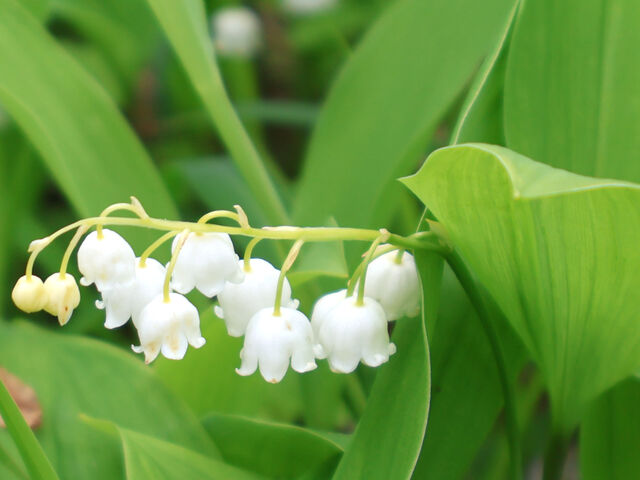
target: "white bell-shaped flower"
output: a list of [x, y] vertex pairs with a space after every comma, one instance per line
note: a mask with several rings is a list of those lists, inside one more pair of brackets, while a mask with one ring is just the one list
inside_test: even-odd
[[236, 369], [237, 373], [244, 376], [253, 374], [258, 367], [264, 379], [272, 383], [277, 383], [284, 377], [290, 363], [294, 370], [301, 373], [313, 370], [317, 367], [313, 347], [313, 333], [308, 319], [302, 312], [289, 308], [281, 308], [280, 315], [274, 315], [274, 307], [267, 307], [257, 312], [250, 320], [246, 330], [244, 345], [240, 353], [241, 361], [241, 367]]
[[314, 305], [311, 317], [311, 324], [316, 340], [318, 337], [319, 331], [323, 321], [326, 317], [327, 313], [343, 300], [346, 298], [347, 289], [343, 289], [338, 291], [327, 294], [318, 299]]
[[290, 13], [301, 16], [310, 16], [328, 10], [336, 4], [336, 0], [283, 0], [283, 7]]
[[135, 255], [133, 250], [126, 240], [113, 230], [103, 229], [101, 239], [96, 231], [91, 232], [84, 240], [78, 249], [78, 268], [83, 276], [80, 280], [81, 285], [88, 286], [95, 282], [97, 290], [101, 291], [118, 283], [126, 283], [132, 280], [135, 274]]
[[205, 339], [201, 336], [198, 311], [184, 296], [171, 292], [169, 301], [165, 302], [162, 294], [155, 297], [141, 312], [136, 325], [140, 341], [140, 346], [132, 346], [133, 351], [137, 353], [144, 352], [146, 364], [151, 363], [160, 353], [167, 358], [178, 360], [183, 358], [186, 353], [189, 344], [195, 348], [199, 348], [205, 344]]
[[39, 311], [43, 309], [48, 301], [43, 282], [40, 278], [34, 275], [23, 275], [16, 283], [12, 291], [11, 297], [17, 308], [27, 313], [31, 313]]
[[[180, 293], [185, 294], [196, 288], [207, 297], [213, 297], [222, 291], [226, 281], [236, 283], [242, 281], [243, 275], [229, 235], [222, 233], [204, 233], [200, 234], [191, 232], [188, 236], [182, 247], [175, 265], [171, 285], [173, 289]], [[179, 240], [179, 236], [173, 240], [172, 249], [173, 253]]]
[[74, 309], [79, 305], [80, 299], [80, 293], [74, 277], [68, 273], [62, 275], [58, 272], [51, 275], [45, 280], [43, 286], [47, 301], [44, 307], [45, 311], [52, 315], [57, 316], [60, 325], [65, 325], [68, 321]]
[[395, 320], [404, 316], [413, 317], [420, 313], [421, 302], [420, 283], [414, 257], [405, 250], [399, 262], [397, 258], [397, 252], [393, 251], [382, 255], [371, 262], [367, 269], [365, 284], [365, 295], [379, 302], [382, 306], [389, 321]]
[[166, 270], [162, 264], [153, 258], [146, 258], [144, 266], [140, 265], [139, 259], [136, 259], [135, 278], [126, 284], [116, 284], [102, 291], [102, 300], [96, 301], [96, 308], [105, 309], [106, 313], [105, 327], [109, 329], [117, 328], [125, 324], [131, 317], [135, 325], [142, 309], [162, 292]]
[[[215, 314], [225, 322], [229, 335], [236, 337], [244, 335], [248, 323], [255, 313], [264, 308], [274, 305], [280, 271], [265, 260], [253, 257], [249, 262], [249, 270], [244, 269], [242, 259], [238, 264], [243, 268], [244, 278], [240, 283], [226, 283], [223, 291], [218, 294], [219, 306], [214, 307]], [[282, 306], [297, 309], [299, 301], [290, 299], [292, 292], [289, 282], [285, 278], [282, 291]]]
[[228, 7], [220, 10], [215, 14], [212, 20], [212, 25], [215, 47], [220, 54], [225, 56], [244, 57], [250, 57], [256, 53], [260, 47], [262, 34], [260, 20], [258, 16], [250, 9], [243, 7]]
[[366, 365], [376, 367], [387, 361], [396, 350], [395, 345], [389, 341], [385, 312], [378, 302], [370, 298], [364, 297], [362, 305], [358, 305], [355, 296], [343, 299], [320, 318], [320, 326], [317, 338], [316, 354], [318, 358], [327, 358], [332, 371], [339, 373], [349, 373], [355, 370], [360, 361]]

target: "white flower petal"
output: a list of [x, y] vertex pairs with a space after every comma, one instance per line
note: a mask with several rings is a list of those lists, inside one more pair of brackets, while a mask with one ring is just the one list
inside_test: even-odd
[[[185, 294], [195, 288], [208, 297], [216, 296], [224, 288], [225, 282], [230, 279], [235, 279], [239, 277], [238, 257], [235, 253], [229, 236], [222, 233], [205, 233], [201, 234], [190, 233], [184, 243], [175, 265], [171, 285], [176, 291]], [[180, 238], [176, 237], [173, 242], [172, 253]]]
[[[230, 336], [242, 336], [245, 332], [248, 323], [255, 313], [264, 308], [274, 306], [278, 280], [280, 271], [264, 260], [256, 258], [251, 258], [249, 263], [250, 271], [245, 271], [241, 283], [235, 283], [227, 282], [223, 290], [218, 296], [220, 307], [213, 307], [217, 315], [224, 320]], [[291, 288], [289, 282], [285, 279], [282, 293], [283, 297], [282, 305], [291, 308], [297, 307], [297, 301], [291, 300]], [[239, 267], [243, 269], [243, 261], [238, 262]]]
[[132, 280], [135, 274], [135, 255], [132, 249], [125, 239], [115, 232], [108, 229], [102, 229], [102, 238], [98, 238], [97, 231], [93, 231], [85, 238], [78, 251], [78, 268], [82, 274], [81, 285], [86, 286], [95, 283], [99, 291], [119, 283], [126, 283]]
[[179, 332], [173, 332], [172, 334], [165, 336], [161, 349], [162, 355], [169, 359], [178, 360], [184, 358], [189, 344], [185, 335]]
[[160, 350], [165, 357], [172, 359], [180, 359], [184, 357], [189, 343], [198, 348], [205, 344], [205, 340], [200, 336], [199, 321], [197, 310], [186, 298], [179, 294], [171, 293], [168, 302], [165, 302], [162, 293], [155, 297], [141, 312], [138, 321], [135, 325], [138, 330], [141, 350], [145, 352], [146, 362], [153, 361]]
[[305, 315], [294, 309], [282, 308], [279, 316], [273, 315], [273, 307], [266, 307], [257, 312], [250, 320], [246, 330], [244, 346], [241, 353], [242, 365], [237, 371], [242, 375], [247, 375], [255, 372], [256, 362], [263, 377], [269, 382], [278, 383], [285, 375], [290, 362], [295, 370], [302, 372], [312, 370], [315, 366], [313, 351], [313, 333], [309, 322]]
[[384, 309], [389, 321], [395, 320], [405, 316], [413, 317], [419, 313], [421, 299], [420, 284], [417, 270], [413, 256], [409, 252], [404, 252], [400, 263], [396, 262], [397, 252], [393, 251], [382, 255], [371, 262], [367, 269], [365, 284], [365, 295], [378, 301]]
[[356, 297], [349, 297], [341, 300], [325, 314], [317, 337], [320, 347], [319, 352], [328, 359], [331, 369], [336, 372], [343, 373], [350, 373], [355, 369], [360, 361], [370, 366], [378, 366], [387, 361], [392, 350], [387, 331], [387, 322], [383, 308], [375, 300], [365, 297], [362, 305], [358, 305]]
[[318, 336], [320, 328], [328, 312], [332, 309], [344, 299], [345, 299], [347, 290], [343, 289], [338, 291], [327, 294], [317, 300], [313, 308], [311, 319], [311, 323], [316, 339]]

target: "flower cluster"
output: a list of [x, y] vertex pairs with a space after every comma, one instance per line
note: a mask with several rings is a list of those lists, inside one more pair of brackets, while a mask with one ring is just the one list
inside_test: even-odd
[[[316, 369], [316, 359], [326, 359], [334, 372], [351, 373], [361, 363], [374, 367], [386, 362], [396, 350], [388, 335], [388, 322], [407, 316], [417, 316], [420, 307], [419, 281], [413, 255], [393, 245], [379, 245], [388, 235], [382, 235], [374, 241], [365, 258], [346, 289], [324, 295], [315, 303], [310, 320], [299, 309], [286, 276], [304, 241], [298, 239], [280, 270], [265, 260], [251, 257], [252, 249], [264, 229], [251, 229], [245, 217], [229, 212], [218, 215], [208, 217], [229, 216], [240, 223], [239, 232], [255, 231], [256, 236], [241, 260], [235, 252], [230, 236], [222, 231], [170, 230], [138, 257], [123, 237], [95, 222], [97, 229], [86, 236], [77, 251], [78, 268], [82, 276], [79, 283], [86, 287], [93, 285], [102, 296], [95, 306], [105, 311], [105, 327], [111, 329], [123, 326], [131, 319], [139, 337], [139, 345], [132, 347], [135, 352], [144, 354], [146, 363], [150, 363], [160, 354], [170, 359], [183, 359], [189, 346], [200, 348], [206, 343], [200, 332], [199, 312], [185, 295], [196, 289], [208, 298], [217, 296], [218, 304], [214, 308], [215, 314], [224, 321], [229, 335], [244, 338], [238, 375], [251, 375], [258, 369], [267, 382], [277, 383], [284, 377], [289, 367], [300, 373]], [[15, 304], [27, 313], [43, 309], [57, 317], [61, 325], [65, 324], [80, 301], [80, 294], [74, 277], [66, 272], [66, 263], [71, 252], [86, 232], [87, 225], [82, 224], [71, 243], [60, 270], [43, 282], [30, 272], [35, 255], [51, 241], [49, 237], [31, 244], [32, 253], [25, 276], [19, 279], [11, 295]], [[173, 237], [171, 261], [165, 266], [149, 256], [158, 245]]]

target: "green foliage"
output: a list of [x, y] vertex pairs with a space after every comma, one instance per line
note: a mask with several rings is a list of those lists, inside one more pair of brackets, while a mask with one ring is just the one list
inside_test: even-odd
[[258, 476], [226, 464], [221, 461], [210, 458], [188, 448], [128, 429], [119, 426], [112, 422], [89, 418], [85, 418], [85, 422], [94, 428], [110, 435], [115, 435], [120, 441], [122, 450], [124, 474], [127, 480], [163, 479], [194, 478], [202, 479], [259, 480], [264, 477]]
[[[0, 102], [26, 134], [77, 211], [83, 215], [96, 215], [108, 204], [127, 200], [133, 194], [150, 207], [150, 212], [168, 216], [176, 215], [175, 207], [143, 147], [105, 92], [44, 30], [15, 0], [1, 0], [0, 5], [0, 62], [4, 66], [0, 71]], [[15, 48], [16, 41], [20, 44], [20, 49]]]
[[605, 478], [613, 480], [635, 478], [640, 470], [640, 460], [637, 449], [640, 442], [640, 413], [637, 408], [640, 403], [640, 383], [637, 377], [632, 377], [617, 385], [597, 399], [588, 411], [580, 431], [580, 454], [582, 478], [586, 480], [595, 480]]
[[286, 424], [282, 424], [240, 416], [217, 414], [211, 414], [203, 419], [203, 424], [221, 450], [222, 456], [230, 463], [269, 477], [282, 479], [297, 478], [304, 474], [312, 473], [317, 470], [322, 471], [335, 465], [343, 452], [343, 448], [331, 439], [313, 431]]
[[402, 0], [391, 6], [374, 25], [355, 51], [335, 81], [313, 134], [294, 210], [294, 219], [303, 224], [321, 222], [333, 214], [340, 225], [366, 226], [385, 223], [397, 206], [399, 186], [395, 181], [398, 176], [408, 173], [427, 145], [438, 122], [461, 91], [477, 64], [490, 48], [512, 5], [513, 0], [493, 0], [488, 2]]
[[[437, 313], [443, 260], [433, 253], [416, 252], [416, 262], [420, 272], [423, 291], [422, 318], [398, 319], [393, 338], [398, 350], [386, 365], [381, 367], [368, 399], [367, 405], [352, 439], [343, 456], [333, 477], [338, 480], [358, 478], [377, 479], [409, 479], [414, 469], [425, 433], [429, 407], [431, 375], [425, 322], [433, 321]], [[402, 371], [403, 375], [397, 375], [397, 371]], [[383, 439], [392, 439], [389, 443]]]
[[[0, 385], [0, 408], [9, 428], [0, 433], [0, 478], [22, 478], [59, 478], [119, 479], [227, 478], [513, 480], [521, 473], [506, 469], [522, 460], [528, 479], [546, 442], [545, 480], [560, 478], [566, 447], [579, 445], [581, 479], [640, 479], [638, 417], [640, 349], [635, 298], [639, 286], [639, 187], [640, 175], [640, 70], [638, 63], [640, 4], [635, 0], [396, 0], [340, 0], [325, 12], [297, 16], [276, 1], [130, 0], [0, 0], [0, 286], [0, 364], [35, 389], [43, 410], [43, 424], [31, 434]], [[413, 172], [424, 155], [448, 142], [454, 145], [431, 154], [419, 173], [405, 181], [433, 215], [452, 269], [433, 253], [415, 251], [422, 279], [424, 310], [422, 319], [401, 319], [389, 327], [399, 351], [381, 368], [360, 367], [353, 375], [334, 375], [322, 360], [315, 371], [300, 375], [290, 371], [278, 386], [235, 374], [243, 339], [228, 337], [223, 321], [213, 316], [211, 301], [194, 293], [188, 299], [199, 307], [206, 344], [178, 363], [161, 357], [149, 368], [129, 351], [136, 330], [105, 331], [88, 292], [62, 335], [11, 319], [10, 283], [22, 273], [28, 243], [62, 225], [136, 195], [153, 216], [191, 220], [210, 210], [242, 205], [253, 225], [312, 225], [385, 227], [397, 234], [414, 230], [422, 207], [395, 178]], [[288, 277], [305, 314], [321, 294], [342, 287], [365, 243], [306, 242]], [[252, 57], [233, 58], [213, 47], [210, 16], [228, 5], [251, 7], [262, 25], [263, 49]], [[66, 246], [56, 242], [37, 260], [36, 273], [56, 271]], [[286, 254], [287, 242], [262, 241], [253, 252], [279, 266]], [[152, 236], [126, 232], [138, 254]], [[249, 239], [239, 234], [233, 241], [240, 256]], [[69, 334], [97, 334], [114, 344]], [[520, 436], [512, 436], [515, 404]]]
[[480, 145], [467, 145], [443, 149], [433, 154], [418, 173], [405, 182], [425, 202], [447, 229], [454, 243], [498, 304], [539, 365], [549, 387], [556, 428], [568, 433], [581, 418], [587, 404], [603, 391], [633, 372], [640, 363], [640, 336], [633, 334], [636, 319], [635, 306], [618, 302], [620, 296], [630, 295], [638, 288], [637, 211], [632, 206], [639, 200], [640, 190], [633, 184], [583, 177], [537, 163], [503, 148]]
[[57, 480], [58, 477], [32, 431], [27, 424], [20, 411], [4, 384], [0, 380], [0, 412], [12, 437], [14, 438], [18, 449], [30, 475], [34, 478], [46, 480]]
[[525, 1], [514, 32], [507, 68], [505, 91], [505, 127], [509, 147], [536, 160], [581, 174], [640, 181], [640, 163], [634, 159], [640, 149], [640, 102], [630, 100], [640, 95], [640, 71], [635, 60], [640, 39], [640, 4], [634, 0], [564, 0]]
[[40, 328], [24, 324], [10, 326], [5, 324], [1, 327], [0, 344], [0, 360], [5, 367], [35, 389], [43, 411], [43, 422], [37, 433], [41, 443], [61, 478], [75, 478], [112, 479], [119, 478], [121, 469], [118, 452], [114, 451], [95, 430], [80, 419], [80, 414], [111, 420], [119, 425], [178, 444], [212, 457], [218, 457], [218, 451], [191, 411], [165, 388], [154, 373], [129, 354], [105, 343], [61, 333], [50, 333]]

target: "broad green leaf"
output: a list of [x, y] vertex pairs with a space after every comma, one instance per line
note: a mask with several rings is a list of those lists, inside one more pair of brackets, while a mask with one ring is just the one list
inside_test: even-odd
[[393, 338], [398, 350], [388, 363], [380, 367], [363, 415], [335, 473], [333, 480], [348, 480], [359, 478], [370, 480], [383, 479], [409, 479], [416, 465], [427, 423], [430, 394], [430, 364], [425, 326], [425, 321], [430, 322], [437, 316], [443, 260], [433, 253], [416, 252], [416, 260], [420, 273], [423, 291], [422, 318], [401, 319], [396, 322]]
[[[415, 479], [457, 480], [462, 478], [492, 429], [503, 405], [503, 393], [500, 383], [494, 357], [485, 334], [473, 308], [451, 270], [445, 267], [440, 303], [442, 307], [429, 341], [432, 369], [432, 389], [428, 428], [414, 475]], [[496, 322], [496, 329], [504, 349], [511, 375], [516, 375], [523, 363], [524, 357], [520, 343], [508, 325]]]
[[39, 20], [44, 20], [48, 16], [50, 5], [50, 0], [23, 0], [23, 4], [25, 8], [29, 10], [32, 15]]
[[[244, 339], [228, 336], [224, 322], [213, 315], [213, 308], [209, 307], [201, 316], [202, 333], [208, 343], [200, 349], [192, 351], [184, 360], [177, 362], [159, 358], [154, 365], [160, 378], [200, 416], [210, 412], [218, 412], [284, 420], [291, 420], [300, 413], [302, 407], [300, 395], [299, 376], [293, 372], [289, 372], [281, 383], [274, 385], [265, 382], [258, 373], [248, 377], [239, 376], [234, 370], [241, 364], [239, 355]], [[199, 378], [196, 383], [192, 378]]]
[[585, 480], [599, 480], [605, 478], [609, 480], [625, 480], [640, 477], [640, 457], [637, 452], [640, 441], [640, 382], [636, 376], [617, 385], [597, 399], [589, 409], [581, 426], [580, 435], [580, 453], [581, 477]]
[[495, 42], [514, 0], [493, 0], [482, 2], [467, 0], [401, 0], [391, 5], [374, 25], [353, 53], [337, 78], [319, 118], [311, 141], [294, 208], [294, 218], [298, 224], [316, 224], [333, 215], [340, 225], [358, 226], [383, 225], [397, 205], [397, 195], [401, 188], [395, 180], [399, 175], [408, 173], [429, 143], [429, 139], [438, 122], [459, 95], [482, 58]]
[[443, 224], [461, 254], [505, 314], [537, 362], [549, 387], [556, 430], [568, 433], [581, 417], [587, 402], [640, 367], [640, 332], [636, 329], [637, 311], [634, 302], [619, 300], [631, 298], [640, 285], [640, 255], [638, 251], [640, 211], [636, 208], [640, 197], [640, 187], [630, 183], [584, 177], [537, 163], [504, 148], [479, 144], [471, 144], [441, 149], [430, 156], [417, 174], [404, 181]]
[[515, 28], [508, 61], [505, 90], [505, 124], [508, 147], [539, 161], [585, 175], [640, 181], [640, 162], [636, 159], [640, 148], [640, 102], [632, 100], [640, 96], [640, 68], [638, 64], [638, 47], [640, 43], [640, 3], [635, 0], [537, 0], [525, 2]]
[[294, 478], [313, 471], [330, 462], [336, 464], [344, 448], [328, 438], [316, 432], [292, 425], [275, 423], [247, 417], [229, 415], [211, 414], [203, 419], [203, 424], [217, 445], [220, 445], [222, 457], [230, 464], [273, 478], [283, 479]]
[[114, 452], [104, 444], [100, 434], [80, 420], [79, 413], [99, 418], [109, 419], [119, 424], [184, 446], [213, 457], [219, 455], [212, 441], [190, 411], [164, 387], [152, 370], [133, 356], [105, 343], [71, 335], [53, 333], [27, 324], [5, 325], [0, 328], [0, 363], [35, 389], [43, 410], [43, 422], [37, 433], [44, 449], [61, 478], [89, 478], [98, 480], [120, 478], [120, 465], [114, 461]]
[[[462, 478], [493, 428], [503, 405], [503, 393], [499, 380], [495, 359], [476, 313], [452, 272], [445, 267], [439, 319], [429, 336], [432, 365], [432, 392], [428, 433], [425, 439], [414, 475], [416, 479], [435, 478], [442, 480]], [[517, 5], [504, 28], [503, 34], [477, 75], [454, 129], [451, 142], [456, 143], [471, 140], [504, 143], [502, 120], [502, 88], [509, 37]], [[524, 356], [519, 342], [509, 325], [505, 325], [501, 318], [496, 318], [495, 326], [506, 356], [511, 375], [515, 376], [523, 363]]]
[[519, 0], [514, 3], [511, 13], [503, 29], [503, 33], [491, 53], [485, 60], [474, 80], [457, 120], [450, 143], [455, 144], [471, 142], [480, 142], [503, 145], [507, 142], [504, 137], [503, 112], [503, 95], [506, 64], [513, 24], [520, 4]]
[[50, 0], [52, 16], [70, 23], [73, 28], [108, 58], [113, 74], [118, 76], [121, 80], [120, 88], [130, 88], [135, 84], [141, 68], [148, 58], [156, 44], [158, 34], [158, 30], [153, 18], [153, 14], [144, 0], [112, 0], [105, 2], [98, 0]]
[[150, 213], [165, 216], [175, 216], [176, 211], [172, 201], [144, 149], [115, 106], [102, 89], [55, 41], [15, 0], [0, 0], [0, 65], [0, 102], [15, 120], [39, 152], [54, 177], [78, 212], [83, 215], [96, 215], [108, 204], [120, 201], [127, 201], [130, 195], [135, 195], [147, 206]]
[[287, 222], [288, 215], [275, 187], [270, 178], [266, 168], [251, 141], [227, 95], [220, 73], [216, 64], [214, 51], [207, 27], [206, 11], [201, 0], [186, 0], [179, 2], [171, 0], [146, 0], [153, 11], [194, 87], [237, 166], [248, 185], [253, 195], [261, 204], [266, 215], [271, 223], [283, 224]]
[[215, 480], [258, 480], [262, 477], [229, 465], [218, 459], [213, 459], [198, 452], [164, 440], [129, 429], [124, 428], [113, 422], [84, 417], [85, 422], [94, 428], [108, 434], [118, 437], [121, 443], [125, 476], [127, 480], [145, 480], [149, 479], [160, 480], [192, 479]]

